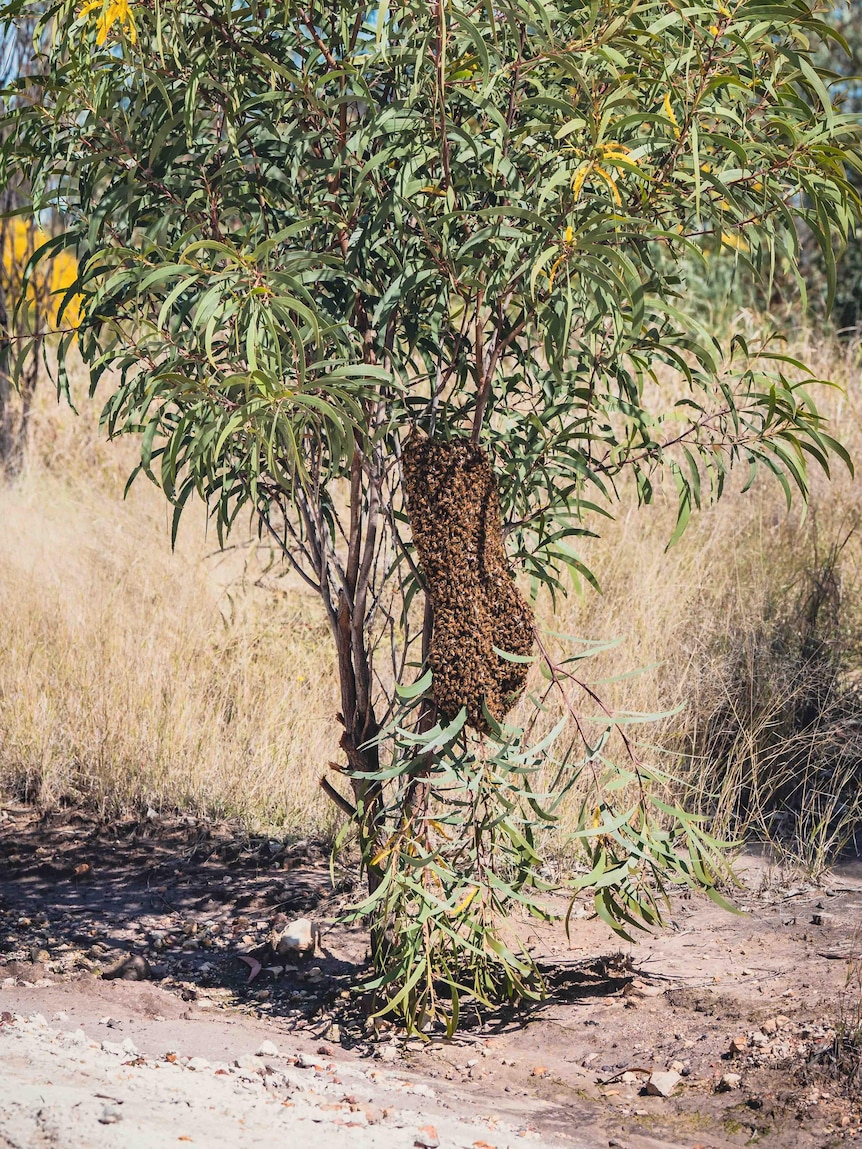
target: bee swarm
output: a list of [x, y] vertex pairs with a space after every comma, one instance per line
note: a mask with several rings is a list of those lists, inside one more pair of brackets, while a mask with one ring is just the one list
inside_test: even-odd
[[429, 659], [433, 675], [433, 697], [441, 713], [450, 719], [465, 706], [469, 725], [482, 732], [489, 732], [482, 705], [500, 723], [523, 691], [530, 666], [509, 661], [494, 653], [494, 647], [514, 655], [529, 656], [533, 647], [533, 612], [515, 586], [503, 545], [498, 485], [489, 460], [483, 451], [464, 440], [449, 442], [428, 438], [414, 431], [404, 443], [402, 464], [410, 524], [433, 613], [433, 631]]

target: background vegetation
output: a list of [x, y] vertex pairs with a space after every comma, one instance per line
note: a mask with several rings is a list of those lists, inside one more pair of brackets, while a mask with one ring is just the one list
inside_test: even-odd
[[[78, 418], [44, 391], [36, 405], [28, 465], [15, 483], [0, 489], [0, 793], [41, 803], [84, 802], [110, 813], [182, 807], [205, 816], [234, 816], [250, 829], [331, 835], [339, 816], [317, 785], [321, 766], [337, 753], [337, 681], [325, 649], [329, 632], [315, 597], [290, 578], [277, 578], [260, 543], [239, 539], [225, 555], [206, 534], [203, 514], [193, 512], [170, 553], [169, 515], [157, 490], [140, 483], [121, 501], [132, 450], [107, 444], [97, 427], [98, 407], [81, 398]], [[768, 837], [816, 868], [852, 836], [862, 817], [859, 770], [862, 707], [858, 693], [862, 623], [859, 484], [839, 473], [833, 482], [815, 480], [808, 514], [787, 514], [782, 495], [766, 484], [728, 497], [696, 518], [675, 548], [664, 551], [677, 514], [675, 488], [648, 510], [629, 503], [587, 554], [602, 588], [560, 604], [555, 627], [614, 645], [596, 658], [595, 672], [607, 697], [628, 710], [684, 709], [639, 731], [644, 758], [662, 763], [693, 789], [680, 788], [689, 805], [719, 814], [718, 831]], [[814, 335], [800, 348], [821, 374], [845, 385], [828, 403], [834, 430], [858, 458], [861, 446], [858, 350]], [[573, 797], [563, 822], [574, 823], [578, 807]]]

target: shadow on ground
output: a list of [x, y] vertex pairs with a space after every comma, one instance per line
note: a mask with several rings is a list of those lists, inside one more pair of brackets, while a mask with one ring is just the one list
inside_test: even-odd
[[[88, 973], [128, 980], [157, 980], [195, 1001], [202, 991], [257, 1012], [327, 1025], [337, 1021], [345, 1043], [365, 1041], [368, 1001], [351, 992], [368, 970], [365, 932], [337, 921], [354, 892], [349, 874], [331, 871], [328, 853], [321, 842], [244, 836], [228, 825], [204, 824], [190, 817], [155, 817], [106, 823], [75, 808], [38, 816], [30, 807], [7, 807], [0, 825], [0, 959], [5, 959], [6, 975], [31, 980]], [[630, 961], [604, 957], [548, 964], [544, 969], [546, 999], [473, 1020], [496, 1033], [518, 1025], [550, 1001], [567, 1002], [624, 993], [636, 976]], [[289, 920], [309, 915], [320, 928], [319, 943], [313, 955], [286, 960], [275, 953], [272, 943]]]

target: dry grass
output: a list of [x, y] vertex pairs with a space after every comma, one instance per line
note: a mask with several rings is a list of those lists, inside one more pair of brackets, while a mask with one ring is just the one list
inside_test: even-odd
[[176, 553], [171, 553], [164, 497], [145, 481], [136, 483], [125, 503], [121, 497], [130, 456], [126, 448], [102, 444], [95, 426], [95, 410], [85, 405], [80, 420], [43, 400], [28, 472], [12, 486], [0, 488], [0, 785], [3, 791], [48, 804], [67, 799], [90, 802], [110, 814], [118, 809], [169, 806], [239, 817], [250, 826], [267, 823], [326, 830], [331, 814], [317, 784], [318, 771], [335, 750], [332, 715], [337, 707], [326, 629], [315, 602], [301, 593], [267, 594], [254, 587], [260, 568], [252, 547], [219, 556], [199, 513], [183, 525]]
[[[316, 784], [328, 760], [337, 756], [337, 691], [327, 630], [315, 600], [298, 589], [273, 594], [259, 588], [262, 564], [250, 543], [219, 556], [200, 512], [188, 516], [173, 555], [164, 498], [141, 479], [121, 501], [134, 446], [102, 443], [90, 405], [77, 418], [42, 393], [28, 472], [0, 491], [0, 791], [49, 804], [65, 799], [89, 802], [109, 813], [125, 808], [178, 806], [263, 827], [330, 832], [334, 815]], [[642, 730], [643, 753], [668, 765], [690, 785], [689, 802], [718, 815], [720, 828], [777, 832], [783, 804], [796, 819], [787, 838], [820, 834], [818, 849], [829, 850], [860, 815], [848, 805], [851, 783], [858, 793], [853, 661], [859, 650], [861, 592], [857, 580], [862, 534], [852, 532], [862, 512], [857, 484], [839, 471], [833, 483], [816, 479], [809, 514], [787, 513], [778, 487], [765, 481], [744, 497], [733, 493], [695, 519], [679, 545], [665, 553], [674, 507], [627, 508], [586, 554], [605, 591], [570, 600], [552, 621], [555, 629], [622, 643], [594, 663], [598, 680], [647, 667], [640, 676], [600, 684], [603, 697], [624, 709], [654, 711], [689, 704], [680, 715]], [[804, 354], [847, 389], [826, 399], [837, 436], [862, 458], [856, 362], [831, 347], [807, 347]], [[819, 793], [820, 829], [796, 816]], [[828, 580], [818, 619], [809, 625], [812, 590]], [[803, 778], [806, 796], [792, 789]], [[835, 544], [851, 534], [837, 557]]]

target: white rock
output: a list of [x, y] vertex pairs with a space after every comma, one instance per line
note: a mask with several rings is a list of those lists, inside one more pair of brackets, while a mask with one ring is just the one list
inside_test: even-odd
[[720, 1079], [716, 1088], [718, 1092], [728, 1092], [739, 1088], [741, 1083], [741, 1075], [736, 1073], [725, 1073]]
[[654, 1096], [669, 1097], [673, 1090], [681, 1079], [679, 1074], [671, 1070], [653, 1072], [648, 1079], [645, 1086], [646, 1093]]
[[256, 1055], [259, 1057], [279, 1057], [279, 1052], [278, 1047], [271, 1041], [266, 1040], [257, 1048]]
[[127, 1054], [135, 1057], [138, 1053], [137, 1047], [131, 1038], [126, 1038], [122, 1043], [122, 1051]]
[[306, 918], [299, 918], [288, 924], [282, 932], [275, 945], [276, 952], [281, 956], [291, 953], [305, 953], [310, 952], [314, 949], [316, 932], [312, 922]]
[[105, 1052], [115, 1056], [124, 1056], [126, 1052], [121, 1044], [105, 1040], [101, 1041], [101, 1049]]
[[203, 1071], [211, 1068], [211, 1064], [206, 1058], [195, 1056], [188, 1059], [186, 1067], [193, 1071]]
[[89, 1040], [83, 1030], [79, 1028], [73, 1031], [67, 1032], [62, 1035], [62, 1040], [64, 1044], [74, 1046], [79, 1045], [88, 1044]]

